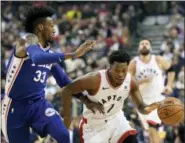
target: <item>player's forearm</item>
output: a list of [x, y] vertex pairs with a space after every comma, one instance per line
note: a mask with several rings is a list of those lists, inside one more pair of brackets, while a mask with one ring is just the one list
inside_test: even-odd
[[174, 81], [175, 77], [175, 72], [169, 72], [168, 75], [168, 79], [167, 86], [171, 87], [172, 89]]
[[145, 80], [142, 80], [138, 81], [138, 84], [141, 85], [145, 83]]
[[41, 49], [40, 49], [39, 45], [31, 45], [27, 47], [26, 50], [26, 51], [28, 55], [35, 64], [48, 64], [57, 63], [66, 59], [69, 59], [74, 57], [76, 55], [73, 53], [58, 53], [56, 52], [52, 53], [46, 52]]
[[145, 79], [139, 80], [138, 83], [140, 85], [145, 84], [150, 80], [147, 78]]
[[70, 83], [71, 83], [71, 80], [60, 65], [58, 64], [56, 64], [52, 66], [51, 71], [51, 72], [57, 83], [61, 88], [65, 86]]
[[140, 113], [142, 114], [146, 114], [149, 113], [145, 110], [145, 106], [146, 107], [148, 106], [145, 104], [140, 104], [137, 108]]
[[139, 106], [138, 109], [140, 113], [146, 115], [144, 114], [148, 114], [154, 110], [158, 107], [159, 103], [155, 102], [156, 103], [153, 103], [149, 105], [147, 105], [144, 103]]
[[71, 116], [71, 106], [72, 94], [69, 90], [68, 92], [68, 89], [64, 87], [62, 90], [62, 94], [61, 92], [62, 96], [63, 109], [64, 121], [65, 119], [66, 118], [72, 117]]

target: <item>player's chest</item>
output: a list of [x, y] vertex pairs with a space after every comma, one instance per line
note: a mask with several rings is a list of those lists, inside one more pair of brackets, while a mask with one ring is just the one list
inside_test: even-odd
[[31, 63], [33, 62], [29, 59], [30, 60], [25, 61], [24, 66], [24, 70], [30, 71], [31, 72], [35, 72], [39, 70], [40, 71], [45, 72], [49, 72], [51, 70], [52, 66], [52, 64], [37, 64]]
[[128, 97], [130, 90], [128, 86], [126, 85], [124, 86], [119, 89], [113, 89], [110, 87], [108, 88], [107, 86], [107, 89], [105, 88], [98, 93], [95, 98], [96, 98], [97, 101], [104, 105], [107, 104], [117, 103], [119, 102], [121, 103], [124, 99]]
[[137, 76], [140, 80], [141, 79], [153, 76], [158, 76], [160, 74], [160, 70], [156, 67], [153, 65], [154, 66], [150, 65], [152, 66], [140, 66], [137, 70]]
[[22, 69], [25, 76], [30, 77], [34, 82], [39, 83], [45, 83], [49, 74], [50, 74], [50, 69], [51, 71], [52, 64], [44, 65], [39, 65], [35, 64], [30, 61], [26, 61], [24, 64], [23, 69]]

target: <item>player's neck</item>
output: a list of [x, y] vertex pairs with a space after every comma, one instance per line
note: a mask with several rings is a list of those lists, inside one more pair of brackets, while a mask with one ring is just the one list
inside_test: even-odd
[[110, 70], [107, 70], [107, 73], [108, 79], [110, 82], [112, 86], [116, 88], [117, 87], [121, 85], [117, 85], [114, 81], [111, 74]]
[[151, 59], [151, 54], [146, 55], [144, 56], [145, 55], [140, 55], [141, 62], [142, 60], [144, 63], [148, 63]]
[[46, 41], [43, 37], [42, 35], [41, 37], [41, 33], [37, 33], [36, 35], [37, 35], [39, 42], [42, 46], [44, 48], [48, 47], [47, 46]]

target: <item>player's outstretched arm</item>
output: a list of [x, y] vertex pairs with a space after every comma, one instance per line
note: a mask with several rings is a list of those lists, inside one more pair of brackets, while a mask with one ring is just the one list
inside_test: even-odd
[[[67, 85], [71, 83], [72, 81], [65, 72], [62, 67], [58, 64], [53, 64], [51, 70], [51, 72], [56, 81], [58, 85], [62, 88]], [[76, 94], [73, 94], [73, 98], [74, 97], [78, 99], [84, 104], [87, 106], [88, 106], [89, 101], [85, 95], [86, 94], [80, 93]]]
[[38, 64], [47, 64], [56, 63], [66, 59], [75, 58], [81, 57], [82, 56], [87, 52], [92, 49], [95, 45], [95, 41], [87, 41], [84, 43], [80, 45], [80, 46], [75, 52], [71, 53], [59, 53], [55, 52], [51, 53], [45, 52], [40, 48], [38, 44], [39, 42], [37, 36], [33, 34], [27, 34], [25, 37], [25, 39], [19, 39], [16, 45], [16, 53], [15, 51], [16, 56], [20, 57], [24, 57], [28, 55], [31, 59], [32, 59], [33, 63]]
[[136, 106], [140, 113], [145, 114], [149, 114], [149, 113], [157, 108], [159, 104], [158, 102], [148, 105], [145, 104], [143, 100], [140, 92], [139, 89], [138, 85], [134, 77], [132, 77], [131, 90], [130, 95], [131, 93], [132, 99], [134, 102]]
[[[69, 127], [71, 120], [71, 103], [72, 95], [75, 94], [82, 93], [80, 92], [86, 91], [90, 93], [97, 90], [98, 86], [99, 77], [98, 74], [94, 73], [90, 73], [90, 74], [85, 75], [79, 78], [78, 78], [71, 83], [64, 87], [62, 90], [63, 107], [64, 117], [64, 124], [68, 127]], [[96, 110], [96, 109], [100, 111], [101, 110], [103, 110], [103, 106], [99, 103], [94, 103], [93, 106], [91, 101], [90, 103], [86, 103], [86, 105], [91, 104], [92, 106], [93, 107], [89, 107], [93, 109], [91, 110]]]

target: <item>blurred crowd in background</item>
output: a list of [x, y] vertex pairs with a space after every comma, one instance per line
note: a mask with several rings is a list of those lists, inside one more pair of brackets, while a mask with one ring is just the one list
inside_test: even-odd
[[[6, 74], [5, 69], [12, 50], [14, 47], [17, 39], [25, 34], [24, 29], [22, 26], [22, 22], [25, 17], [25, 12], [30, 5], [40, 6], [41, 5], [47, 5], [53, 7], [57, 12], [53, 17], [56, 24], [56, 34], [55, 41], [51, 44], [54, 51], [62, 52], [67, 51], [73, 51], [83, 42], [89, 39], [93, 39], [97, 41], [96, 47], [90, 52], [81, 58], [73, 60], [69, 60], [60, 63], [72, 80], [91, 71], [96, 71], [100, 69], [103, 69], [109, 66], [107, 58], [110, 52], [117, 49], [131, 48], [135, 43], [136, 38], [140, 37], [140, 33], [137, 32], [138, 24], [142, 22], [144, 18], [150, 15], [168, 15], [172, 17], [172, 20], [166, 25], [166, 29], [164, 35], [164, 40], [161, 44], [161, 47], [159, 53], [169, 60], [172, 64], [176, 66], [176, 79], [174, 83], [174, 91], [172, 95], [178, 98], [184, 103], [184, 32], [184, 20], [182, 19], [185, 13], [184, 8], [181, 2], [151, 2], [147, 1], [135, 2], [53, 2], [49, 1], [45, 2], [1, 2], [1, 63], [1, 95], [4, 91]], [[139, 143], [148, 143], [148, 133], [142, 129], [140, 122], [138, 119], [133, 103], [128, 100], [125, 103], [124, 111], [126, 116], [134, 127], [139, 131], [138, 137]], [[159, 133], [164, 142], [165, 143], [183, 143], [182, 136], [184, 133], [184, 125], [171, 127], [165, 126], [160, 128]], [[73, 111], [72, 109], [73, 120], [70, 131], [71, 137], [71, 143], [80, 143], [80, 139], [78, 126], [80, 121], [83, 106], [77, 99], [72, 99]], [[46, 97], [54, 106], [57, 111], [62, 112], [60, 89], [56, 84], [54, 78], [50, 77], [48, 80], [46, 91]], [[56, 143], [49, 135], [46, 139], [42, 139], [33, 133], [31, 137], [32, 143]], [[2, 137], [2, 143], [5, 143], [3, 136]]]

